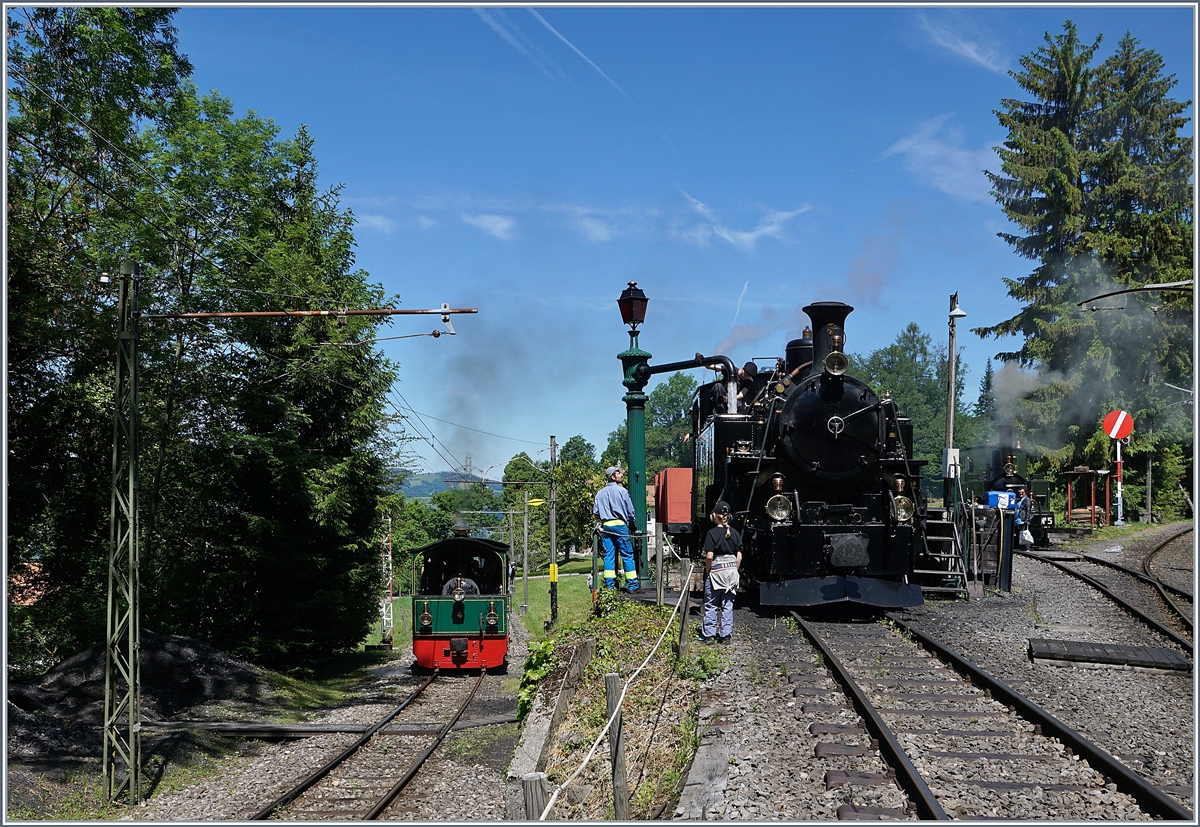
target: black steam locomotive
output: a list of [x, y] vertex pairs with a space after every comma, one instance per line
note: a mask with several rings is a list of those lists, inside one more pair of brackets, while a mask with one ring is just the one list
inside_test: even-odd
[[1019, 488], [1026, 487], [1029, 492], [1032, 506], [1029, 524], [1034, 540], [1033, 547], [1046, 548], [1050, 546], [1048, 532], [1056, 524], [1049, 500], [1049, 482], [1043, 477], [1031, 475], [1028, 469], [1029, 456], [1018, 444], [1014, 446], [1010, 427], [1001, 429], [999, 446], [972, 447], [959, 450], [963, 491], [975, 504], [988, 505], [988, 492], [1011, 492], [1015, 495]]
[[929, 514], [921, 485], [923, 461], [912, 459], [912, 424], [885, 392], [882, 397], [849, 372], [844, 321], [853, 308], [840, 302], [818, 302], [805, 307], [813, 328], [787, 344], [785, 357], [752, 379], [743, 376], [740, 402], [733, 366], [726, 357], [696, 357], [710, 365], [720, 364], [724, 379], [701, 387], [692, 412], [695, 453], [692, 525], [675, 527], [675, 543], [693, 552], [709, 526], [708, 516], [718, 499], [730, 504], [744, 539], [743, 579], [757, 587], [760, 604], [772, 606], [808, 606], [847, 601], [883, 608], [919, 605], [924, 601], [917, 571], [936, 576], [947, 565], [927, 543]]

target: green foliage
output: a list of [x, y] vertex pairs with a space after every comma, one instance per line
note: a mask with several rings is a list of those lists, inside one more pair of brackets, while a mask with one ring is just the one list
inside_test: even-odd
[[995, 445], [998, 437], [998, 415], [995, 386], [995, 375], [991, 358], [986, 363], [985, 371], [980, 383], [979, 394], [971, 412], [976, 421], [978, 429], [978, 437], [977, 441], [961, 444], [972, 445]]
[[554, 652], [556, 642], [556, 638], [548, 638], [539, 642], [532, 642], [529, 647], [529, 654], [524, 664], [522, 677], [518, 692], [518, 718], [523, 719], [532, 708], [539, 684], [554, 669], [558, 662]]
[[[686, 373], [678, 372], [659, 384], [649, 393], [645, 411], [646, 425], [646, 478], [651, 481], [659, 471], [668, 467], [690, 467], [693, 463], [692, 445], [683, 438], [691, 431], [690, 411], [693, 397], [698, 387], [696, 380]], [[625, 423], [621, 423], [610, 435], [601, 462], [604, 466], [620, 464], [623, 468], [628, 465], [628, 437]]]
[[[913, 422], [914, 458], [930, 461], [932, 468], [940, 468], [945, 439], [946, 394], [948, 378], [945, 348], [933, 345], [931, 336], [922, 332], [917, 324], [910, 322], [898, 335], [892, 344], [868, 354], [851, 356], [851, 373], [865, 382], [879, 394], [890, 393], [900, 413], [908, 415]], [[980, 429], [976, 418], [963, 406], [962, 397], [967, 369], [960, 359], [956, 365], [955, 442], [961, 445], [975, 444]]]
[[698, 681], [705, 681], [723, 672], [728, 666], [728, 659], [720, 650], [704, 646], [696, 646], [689, 650], [690, 656], [681, 667], [681, 673], [687, 678]]
[[595, 493], [603, 484], [602, 471], [595, 458], [595, 447], [579, 435], [570, 438], [563, 447], [556, 472], [557, 476], [557, 521], [558, 543], [564, 554], [573, 546], [580, 551], [590, 548], [593, 517], [592, 511]]
[[[1028, 275], [1008, 281], [1009, 294], [1023, 304], [1015, 317], [975, 331], [982, 335], [1019, 335], [1020, 348], [997, 357], [1039, 371], [1035, 388], [1019, 394], [1013, 411], [1018, 430], [1045, 453], [1043, 472], [1101, 460], [1103, 442], [1095, 440], [1100, 419], [1112, 408], [1130, 410], [1138, 423], [1154, 418], [1158, 432], [1147, 441], [1140, 431], [1138, 450], [1156, 450], [1168, 465], [1167, 445], [1190, 443], [1190, 422], [1154, 382], [1192, 385], [1192, 290], [1139, 292], [1096, 304], [1115, 309], [1097, 314], [1079, 305], [1089, 298], [1118, 289], [1183, 280], [1193, 276], [1192, 138], [1185, 134], [1188, 104], [1169, 97], [1176, 78], [1162, 75], [1163, 59], [1127, 32], [1112, 55], [1097, 66], [1092, 61], [1101, 39], [1088, 44], [1080, 40], [1075, 25], [1067, 20], [1060, 35], [1045, 35], [1045, 44], [1023, 58], [1014, 77], [1031, 100], [1004, 99], [996, 115], [1009, 134], [999, 152], [1001, 172], [987, 172], [995, 198], [1019, 232], [999, 234], [1035, 266]], [[1163, 488], [1162, 508], [1177, 508], [1177, 491]]]
[[607, 617], [619, 611], [628, 601], [618, 590], [609, 588], [602, 588], [597, 591], [593, 608], [594, 615], [600, 618]]
[[[99, 288], [100, 271], [116, 272], [116, 245], [129, 239], [105, 237], [106, 216], [118, 204], [129, 204], [143, 183], [135, 160], [139, 156], [138, 124], [161, 115], [190, 66], [178, 52], [170, 9], [63, 8], [7, 8], [8, 83], [7, 230], [7, 435], [9, 491], [7, 552], [9, 561], [40, 564], [44, 597], [17, 619], [48, 634], [63, 655], [103, 640], [111, 475], [111, 379], [115, 350], [110, 297]], [[31, 664], [46, 654], [36, 635], [9, 635], [9, 657]]]
[[[50, 632], [64, 654], [104, 640], [111, 473], [114, 296], [99, 286], [100, 272], [115, 273], [126, 250], [142, 264], [141, 304], [158, 312], [311, 309], [379, 306], [388, 300], [354, 265], [353, 215], [339, 206], [337, 190], [319, 191], [312, 142], [303, 127], [293, 139], [279, 140], [277, 125], [252, 113], [237, 118], [228, 99], [200, 95], [184, 77], [191, 67], [177, 53], [170, 9], [10, 9], [8, 41], [12, 65], [8, 183], [9, 413], [10, 483], [23, 492], [8, 514], [10, 560], [39, 564], [46, 594], [21, 619]], [[353, 315], [343, 327], [324, 317], [214, 320], [203, 324], [142, 320], [140, 327], [142, 624], [158, 631], [191, 635], [259, 662], [301, 666], [357, 646], [377, 612], [379, 571], [377, 499], [388, 480], [385, 468], [399, 465], [384, 402], [396, 369], [368, 346], [378, 323]], [[26, 636], [25, 660], [36, 658], [36, 641]]]

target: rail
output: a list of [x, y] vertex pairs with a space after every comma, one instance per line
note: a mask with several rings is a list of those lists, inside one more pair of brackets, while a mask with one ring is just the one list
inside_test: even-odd
[[919, 817], [926, 820], [949, 820], [949, 816], [944, 810], [889, 727], [854, 679], [829, 647], [804, 620], [799, 614], [793, 611], [791, 615], [797, 622], [805, 635], [821, 653], [839, 683], [878, 742], [890, 765], [901, 770], [897, 774], [897, 783], [909, 794], [917, 808]]
[[950, 662], [960, 673], [966, 675], [976, 686], [987, 689], [999, 702], [1012, 706], [1023, 716], [1039, 725], [1044, 733], [1056, 737], [1089, 762], [1092, 767], [1105, 774], [1117, 784], [1118, 788], [1133, 797], [1145, 811], [1160, 818], [1181, 820], [1194, 823], [1193, 814], [1169, 796], [1095, 744], [1008, 685], [977, 666], [949, 647], [935, 640], [892, 613], [887, 616], [901, 629], [939, 657]]
[[474, 697], [486, 674], [486, 666], [483, 666], [473, 688], [466, 699], [450, 720], [441, 730], [431, 745], [419, 756], [414, 760], [405, 773], [384, 795], [365, 816], [365, 820], [373, 820], [378, 818], [412, 779], [420, 768], [442, 742], [446, 736], [450, 732]]
[[1189, 655], [1193, 655], [1193, 643], [1150, 616], [1111, 590], [1106, 585], [1084, 573], [1075, 570], [1059, 562], [1037, 554], [1014, 549], [1014, 553], [1029, 557], [1057, 568], [1086, 583], [1099, 591], [1127, 612], [1131, 614], [1156, 631], [1171, 640]]
[[355, 742], [334, 758], [305, 778], [285, 794], [251, 816], [249, 820], [266, 820], [280, 808], [284, 807], [313, 786], [365, 744], [378, 732], [388, 724], [427, 688], [438, 675], [436, 671], [397, 707], [367, 731]]

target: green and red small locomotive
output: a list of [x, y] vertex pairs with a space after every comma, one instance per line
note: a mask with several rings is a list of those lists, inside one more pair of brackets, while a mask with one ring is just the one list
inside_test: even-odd
[[414, 581], [418, 583], [417, 593], [412, 596], [413, 650], [417, 666], [428, 669], [502, 669], [506, 665], [510, 597], [507, 591], [506, 565], [509, 546], [496, 541], [465, 536], [457, 536], [413, 550]]

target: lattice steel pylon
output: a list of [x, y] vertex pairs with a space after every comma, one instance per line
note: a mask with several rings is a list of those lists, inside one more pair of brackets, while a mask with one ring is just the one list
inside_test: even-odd
[[381, 643], [391, 647], [394, 640], [393, 584], [392, 529], [392, 519], [388, 515], [388, 533], [382, 544], [383, 583], [385, 595], [381, 600]]
[[[131, 262], [122, 262], [118, 302], [118, 334], [114, 400], [109, 575], [108, 581], [103, 766], [107, 798], [112, 801], [127, 791], [130, 805], [140, 802], [141, 765], [140, 676], [139, 653], [140, 645], [138, 475], [138, 277], [141, 267]], [[118, 760], [124, 764], [124, 778], [117, 779]]]

